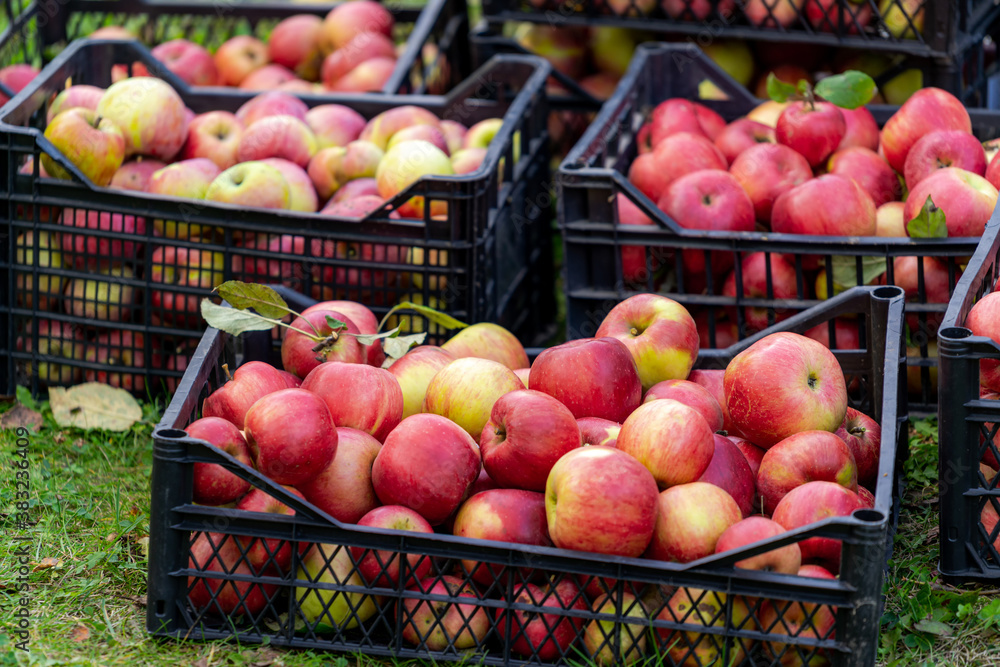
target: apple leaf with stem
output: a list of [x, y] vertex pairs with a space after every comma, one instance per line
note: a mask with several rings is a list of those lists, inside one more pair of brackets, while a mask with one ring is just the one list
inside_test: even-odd
[[930, 195], [928, 196], [918, 215], [906, 223], [907, 234], [912, 238], [944, 238], [948, 236], [945, 212], [934, 204]]
[[253, 308], [264, 317], [279, 319], [292, 312], [282, 297], [273, 289], [264, 285], [231, 280], [218, 285], [214, 290], [235, 309], [244, 310], [248, 308]]
[[390, 316], [395, 313], [402, 310], [411, 310], [417, 312], [428, 320], [447, 329], [460, 329], [468, 327], [469, 325], [435, 309], [408, 301], [404, 301], [393, 307], [385, 316], [379, 324], [379, 330], [383, 327]]
[[[885, 258], [869, 256], [864, 257], [836, 256], [832, 258], [832, 275], [835, 293], [846, 290], [859, 285], [868, 285], [877, 278], [887, 272], [887, 263]], [[859, 270], [861, 275], [859, 280]]]
[[772, 100], [782, 103], [792, 100], [805, 100], [812, 107], [815, 103], [815, 98], [818, 97], [838, 107], [846, 109], [856, 109], [870, 102], [876, 91], [875, 81], [865, 73], [854, 70], [849, 70], [839, 74], [830, 76], [821, 80], [813, 87], [805, 80], [801, 80], [796, 84], [791, 84], [778, 79], [772, 71], [767, 77], [767, 93]]

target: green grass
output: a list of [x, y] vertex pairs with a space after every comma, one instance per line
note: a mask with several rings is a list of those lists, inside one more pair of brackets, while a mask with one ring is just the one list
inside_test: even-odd
[[[145, 403], [143, 421], [124, 434], [59, 429], [45, 404], [35, 406], [44, 417], [44, 425], [30, 436], [32, 538], [30, 585], [32, 627], [30, 656], [14, 650], [6, 629], [10, 626], [17, 596], [12, 588], [16, 566], [6, 548], [0, 552], [0, 665], [235, 665], [359, 665], [379, 663], [359, 656], [336, 656], [299, 651], [290, 652], [264, 646], [154, 640], [144, 633], [144, 604], [152, 430], [161, 406]], [[905, 468], [907, 485], [894, 555], [886, 585], [887, 599], [879, 653], [880, 665], [987, 665], [1000, 663], [1000, 599], [984, 588], [955, 588], [942, 584], [936, 576], [937, 548], [936, 425], [924, 420], [911, 429], [911, 457]], [[15, 437], [11, 430], [0, 432], [0, 521], [7, 536], [14, 535], [12, 466]]]

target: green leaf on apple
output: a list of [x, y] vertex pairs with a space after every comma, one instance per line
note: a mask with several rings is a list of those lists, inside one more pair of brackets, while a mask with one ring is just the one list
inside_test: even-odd
[[219, 305], [206, 298], [201, 301], [201, 315], [210, 326], [235, 336], [251, 331], [264, 331], [272, 329], [275, 325], [275, 321], [258, 314]]
[[379, 340], [396, 337], [399, 333], [400, 329], [401, 328], [397, 327], [387, 332], [372, 334], [349, 334], [355, 336], [359, 343], [366, 345], [370, 345]]
[[426, 332], [402, 336], [389, 337], [383, 341], [383, 348], [388, 358], [397, 359], [405, 355], [412, 347], [422, 344], [427, 336]]
[[768, 96], [773, 100], [780, 103], [784, 103], [791, 97], [798, 94], [799, 90], [797, 86], [783, 81], [777, 78], [772, 71], [768, 76], [766, 83]]
[[836, 106], [847, 109], [856, 109], [870, 102], [876, 91], [876, 86], [873, 78], [862, 72], [854, 70], [849, 70], [839, 74], [827, 77], [816, 83], [814, 91], [817, 96]]
[[929, 195], [920, 211], [912, 220], [908, 221], [906, 226], [908, 235], [912, 238], [944, 238], [948, 236], [945, 214], [943, 210], [936, 206], [932, 199]]
[[[346, 323], [335, 318], [329, 315], [327, 315], [325, 319], [327, 324], [333, 332], [338, 332], [346, 327]], [[371, 344], [369, 343], [363, 343], [366, 344]]]
[[408, 301], [404, 301], [393, 307], [380, 322], [379, 328], [381, 328], [392, 314], [402, 310], [412, 310], [418, 313], [431, 322], [450, 330], [455, 329], [461, 329], [470, 326], [448, 315], [427, 306], [421, 305]]
[[127, 431], [134, 424], [142, 419], [142, 409], [133, 397], [125, 390], [101, 383], [91, 382], [68, 388], [54, 387], [49, 389], [49, 400], [54, 419], [59, 426], [116, 431]]
[[[887, 263], [885, 257], [870, 257], [834, 256], [832, 260], [832, 272], [834, 288], [834, 295], [856, 286], [870, 284], [876, 279], [887, 272]], [[861, 283], [858, 282], [859, 261], [860, 259]]]
[[252, 308], [266, 318], [279, 319], [293, 312], [281, 296], [275, 290], [265, 285], [248, 283], [232, 280], [218, 285], [214, 290], [226, 301], [236, 309], [241, 310]]

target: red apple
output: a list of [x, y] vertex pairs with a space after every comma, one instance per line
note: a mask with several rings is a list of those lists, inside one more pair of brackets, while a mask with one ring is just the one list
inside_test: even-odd
[[[252, 570], [259, 575], [273, 569], [282, 573], [287, 572], [290, 566], [292, 557], [292, 546], [290, 542], [279, 539], [262, 539], [254, 537], [236, 536], [242, 547], [246, 552], [246, 558]], [[259, 488], [252, 488], [240, 501], [236, 506], [237, 510], [295, 516], [295, 511]], [[291, 494], [304, 499], [303, 493], [287, 485], [285, 489]], [[304, 553], [310, 546], [306, 543], [299, 543], [299, 554]]]
[[879, 464], [881, 437], [881, 428], [875, 420], [859, 411], [849, 407], [846, 414], [844, 422], [834, 434], [839, 437], [847, 444], [856, 462], [858, 483], [869, 489], [874, 489], [877, 483]]
[[[642, 245], [622, 245], [621, 250], [622, 278], [629, 285], [645, 284], [649, 280], [651, 272], [657, 271], [666, 254], [662, 248], [650, 247]], [[656, 226], [654, 222], [629, 199], [625, 196], [619, 195], [616, 200], [617, 205], [618, 221], [619, 225], [641, 225]], [[647, 265], [647, 250], [649, 256]]]
[[641, 555], [649, 543], [655, 527], [658, 497], [656, 481], [644, 466], [626, 453], [607, 447], [580, 447], [563, 456], [551, 470], [546, 487], [546, 509], [549, 534], [555, 546], [565, 549], [634, 557]]
[[136, 191], [145, 191], [147, 187], [152, 174], [168, 165], [157, 160], [147, 159], [140, 155], [139, 159], [126, 162], [116, 171], [108, 187]]
[[840, 148], [830, 157], [827, 167], [829, 173], [847, 177], [855, 181], [872, 199], [876, 207], [900, 198], [902, 194], [902, 187], [896, 174], [884, 159], [872, 150], [861, 147]]
[[394, 19], [391, 13], [381, 4], [372, 0], [358, 0], [349, 4], [338, 4], [331, 10], [324, 20], [320, 37], [320, 48], [323, 53], [327, 54], [343, 47], [357, 35], [363, 33], [379, 33], [391, 38], [394, 24]]
[[748, 194], [754, 206], [757, 220], [767, 224], [771, 221], [773, 203], [779, 196], [812, 178], [812, 170], [805, 158], [789, 147], [778, 144], [762, 143], [748, 148], [739, 154], [730, 168], [730, 172]]
[[724, 384], [727, 408], [733, 422], [742, 434], [758, 446], [768, 449], [787, 437], [806, 430], [835, 431], [843, 421], [847, 407], [847, 394], [843, 371], [833, 353], [820, 343], [799, 334], [782, 332], [769, 335], [753, 344], [730, 361], [725, 373]]
[[[358, 547], [351, 547], [351, 556], [368, 586], [379, 588], [396, 588], [402, 575], [401, 569], [405, 569], [407, 577], [406, 585], [421, 580], [429, 574], [432, 565], [431, 558], [418, 553], [410, 553], [406, 555], [407, 567], [401, 568], [400, 553], [384, 550], [374, 551]], [[429, 523], [415, 511], [406, 507], [394, 505], [373, 508], [357, 521], [358, 525], [392, 530], [431, 534], [434, 530]]]
[[188, 567], [199, 572], [202, 576], [189, 576], [187, 582], [187, 597], [193, 609], [203, 613], [217, 614], [226, 617], [246, 616], [256, 617], [277, 594], [277, 586], [227, 579], [215, 578], [222, 574], [236, 574], [248, 579], [254, 574], [242, 552], [235, 536], [218, 533], [203, 532], [198, 534], [191, 545]]
[[642, 386], [635, 362], [627, 346], [616, 338], [591, 338], [575, 340], [549, 348], [540, 353], [530, 368], [531, 388], [554, 397], [570, 409], [575, 418], [598, 417], [622, 423], [641, 402]]
[[310, 160], [319, 150], [318, 140], [303, 120], [287, 115], [279, 115], [262, 118], [247, 126], [240, 140], [237, 151], [238, 162], [251, 162], [275, 157], [285, 159], [303, 168], [307, 166]]
[[323, 20], [316, 16], [308, 14], [298, 14], [286, 18], [277, 24], [271, 32], [268, 39], [269, 58], [272, 62], [294, 71], [300, 77], [310, 80], [316, 80], [319, 74], [319, 68], [322, 58], [320, 47], [320, 39], [323, 28]]
[[189, 123], [187, 140], [182, 153], [183, 159], [206, 158], [211, 160], [221, 169], [225, 170], [235, 165], [238, 146], [244, 130], [243, 124], [231, 113], [224, 111], [212, 111], [197, 116]]
[[151, 55], [165, 65], [167, 69], [191, 86], [215, 86], [219, 84], [219, 73], [212, 56], [206, 49], [194, 43], [184, 39], [174, 39], [159, 44], [151, 50]]
[[[839, 484], [827, 481], [812, 481], [792, 489], [782, 500], [774, 510], [773, 520], [788, 530], [793, 530], [830, 517], [849, 516], [855, 511], [864, 508], [864, 504], [856, 493]], [[816, 537], [799, 542], [803, 562], [822, 565], [835, 572], [839, 570], [841, 551], [841, 541], [836, 539]]]
[[333, 459], [337, 449], [337, 431], [329, 410], [321, 397], [302, 389], [283, 389], [266, 395], [253, 404], [245, 415], [244, 431], [257, 469], [277, 483], [293, 485], [304, 483], [318, 475]]
[[684, 175], [705, 169], [725, 170], [727, 166], [726, 159], [710, 140], [703, 135], [689, 132], [680, 132], [668, 136], [656, 144], [652, 152], [641, 155], [633, 162], [629, 170], [628, 178], [641, 191], [654, 201], [658, 202], [671, 183]]
[[741, 118], [730, 123], [716, 138], [714, 142], [730, 165], [744, 151], [760, 143], [776, 143], [774, 128], [746, 118]]
[[[428, 577], [416, 584], [412, 585], [407, 589], [425, 595], [446, 596], [450, 601], [431, 601], [417, 597], [407, 597], [400, 600], [399, 618], [404, 619], [401, 634], [404, 641], [431, 651], [458, 650], [474, 649], [483, 642], [492, 625], [487, 609], [482, 603], [473, 585], [457, 577], [445, 575]], [[367, 0], [358, 0], [340, 6], [354, 4], [364, 4]], [[462, 599], [472, 601], [463, 603]]]
[[[729, 435], [728, 438], [740, 449], [747, 461], [753, 474], [755, 481], [759, 471], [760, 465], [766, 452], [767, 451], [757, 446], [744, 438], [737, 436]], [[759, 504], [754, 505], [759, 507]]]
[[756, 479], [746, 458], [740, 449], [727, 437], [715, 433], [714, 438], [714, 453], [709, 465], [697, 481], [712, 484], [727, 492], [736, 502], [744, 518], [750, 516], [755, 508]]
[[[83, 175], [100, 188], [110, 185], [115, 174], [122, 165], [125, 157], [125, 138], [117, 124], [110, 119], [103, 118], [94, 111], [82, 108], [74, 108], [61, 113], [52, 120], [45, 129], [44, 136], [68, 161], [78, 168]], [[48, 153], [41, 153], [41, 164], [47, 173], [56, 179], [71, 180], [70, 172], [53, 159]]]
[[360, 33], [352, 38], [344, 47], [332, 52], [323, 60], [321, 68], [320, 79], [328, 89], [332, 89], [346, 76], [367, 60], [374, 57], [395, 58], [396, 52], [394, 43], [389, 37], [379, 33]]
[[441, 416], [430, 414], [419, 414], [406, 418], [389, 434], [372, 467], [372, 480], [376, 493], [383, 504], [403, 505], [418, 512], [432, 525], [440, 525], [453, 513], [467, 496], [469, 488], [476, 479], [481, 468], [479, 448], [471, 437], [458, 425]]
[[985, 152], [982, 143], [970, 133], [960, 130], [945, 130], [927, 134], [915, 143], [908, 152], [904, 167], [905, 181], [908, 189], [912, 190], [918, 183], [938, 169], [949, 167], [957, 167], [981, 176], [985, 175], [987, 166]]
[[923, 179], [909, 192], [904, 209], [904, 220], [908, 223], [919, 216], [929, 197], [933, 204], [945, 213], [948, 236], [971, 236], [978, 237], [982, 235], [996, 205], [999, 191], [987, 180], [981, 176], [955, 167], [948, 167], [937, 170]]
[[846, 134], [846, 122], [839, 108], [832, 104], [824, 102], [792, 102], [782, 112], [778, 119], [775, 129], [775, 136], [778, 143], [788, 146], [803, 156], [812, 167], [820, 166], [837, 148]]
[[581, 434], [582, 446], [598, 446], [617, 447], [617, 439], [621, 428], [620, 424], [605, 419], [593, 417], [577, 418], [577, 424]]
[[509, 630], [511, 640], [510, 649], [515, 654], [547, 661], [557, 659], [570, 653], [570, 648], [583, 627], [584, 616], [564, 616], [560, 612], [570, 609], [584, 611], [589, 610], [585, 598], [572, 581], [565, 579], [555, 585], [549, 584], [542, 587], [527, 583], [519, 587], [514, 593], [513, 602], [526, 605], [532, 605], [535, 609], [506, 611], [498, 608], [496, 630], [499, 637], [506, 637]]
[[841, 112], [844, 117], [846, 125], [846, 132], [837, 149], [839, 151], [847, 148], [856, 147], [868, 148], [873, 151], [878, 151], [880, 137], [878, 125], [872, 114], [867, 108], [862, 106], [852, 110], [841, 108]]
[[[206, 505], [223, 505], [236, 501], [250, 489], [250, 483], [218, 464], [204, 463], [195, 463], [193, 467], [193, 498], [195, 503]], [[247, 444], [239, 429], [229, 421], [216, 417], [204, 417], [191, 423], [184, 429], [190, 437], [206, 441], [215, 448], [225, 452], [247, 466], [253, 466]]]
[[381, 443], [386, 437], [402, 420], [403, 398], [399, 384], [393, 375], [386, 370], [361, 363], [347, 363], [331, 361], [316, 366], [303, 380], [301, 388], [312, 392], [324, 400], [335, 423], [340, 426], [358, 429], [371, 435]]
[[649, 469], [660, 488], [664, 488], [696, 481], [708, 467], [714, 453], [713, 434], [707, 423], [695, 409], [671, 399], [660, 399], [641, 405], [624, 421], [617, 442], [617, 449], [633, 457]]
[[811, 481], [827, 481], [837, 483], [853, 492], [857, 492], [857, 466], [850, 448], [841, 438], [827, 431], [805, 430], [788, 437], [771, 447], [764, 455], [757, 477], [757, 490], [762, 499], [765, 513], [772, 514], [779, 503], [792, 489]]
[[725, 372], [723, 369], [693, 369], [687, 379], [706, 388], [719, 403], [723, 413], [723, 429], [731, 435], [738, 434], [738, 429], [731, 421], [726, 404], [723, 383]]
[[696, 383], [685, 380], [668, 380], [656, 384], [647, 391], [644, 397], [644, 403], [660, 399], [672, 399], [695, 409], [705, 420], [712, 431], [718, 431], [723, 429], [723, 416], [722, 409], [715, 397], [704, 387]]
[[[345, 315], [333, 310], [317, 310], [296, 318], [281, 344], [281, 356], [284, 369], [303, 379], [315, 368], [325, 362], [340, 361], [352, 364], [365, 364], [366, 352], [355, 336], [347, 335], [360, 333], [358, 327]], [[328, 317], [344, 323], [346, 327], [341, 330], [336, 341], [319, 351], [314, 351], [317, 342], [299, 331], [327, 337], [333, 332], [327, 320]]]
[[[960, 272], [939, 259], [932, 257], [901, 256], [893, 259], [893, 284], [903, 288], [908, 302], [921, 302], [929, 304], [946, 304], [949, 300], [953, 283], [959, 279]], [[911, 312], [906, 315], [906, 322], [910, 329], [911, 337], [921, 336], [930, 337], [934, 336], [943, 318], [944, 312], [915, 313]]]
[[[778, 537], [787, 531], [783, 526], [763, 516], [750, 516], [729, 527], [719, 538], [716, 544], [716, 554], [736, 550], [758, 542]], [[802, 561], [801, 551], [797, 543], [792, 543], [733, 563], [736, 568], [793, 575], [798, 573]]]
[[205, 398], [202, 408], [202, 417], [219, 417], [230, 422], [239, 430], [244, 430], [246, 412], [258, 400], [271, 393], [287, 388], [286, 384], [277, 370], [265, 362], [251, 361], [242, 365], [233, 373], [232, 378]]
[[702, 482], [694, 482], [670, 487], [659, 494], [656, 527], [645, 557], [657, 560], [686, 563], [715, 553], [716, 543], [725, 530], [742, 519], [742, 513], [735, 501], [727, 492], [713, 484]]
[[838, 318], [833, 321], [834, 327], [834, 335], [833, 344], [831, 344], [829, 323], [820, 324], [804, 332], [806, 336], [821, 343], [829, 349], [850, 350], [860, 349], [860, 338], [857, 321], [852, 321], [845, 318]]
[[[993, 292], [985, 295], [973, 305], [965, 322], [965, 326], [970, 329], [973, 335], [986, 337], [1000, 344], [1000, 292]], [[980, 362], [980, 382], [983, 387], [994, 392], [1000, 391], [1000, 361], [989, 359], [985, 359]]]
[[98, 382], [121, 388], [131, 392], [141, 392], [145, 387], [147, 370], [145, 360], [145, 340], [142, 333], [125, 330], [113, 329], [98, 335], [95, 341], [87, 346], [84, 359], [88, 362], [100, 364], [103, 368], [95, 369], [86, 369], [84, 378], [88, 382]]
[[664, 139], [669, 136], [680, 132], [699, 134], [714, 141], [715, 136], [710, 136], [710, 131], [719, 134], [716, 130], [720, 125], [724, 128], [725, 124], [717, 113], [698, 103], [681, 98], [671, 98], [657, 105], [653, 110], [650, 117], [651, 131], [651, 141], [654, 148]]
[[835, 236], [874, 236], [876, 229], [876, 206], [868, 192], [852, 178], [836, 174], [827, 174], [801, 184], [781, 195], [774, 203], [771, 221], [771, 227], [774, 232], [781, 233]]
[[[352, 301], [334, 300], [321, 302], [309, 307], [300, 314], [305, 315], [315, 310], [332, 310], [345, 314], [358, 328], [360, 333], [370, 335], [378, 333], [379, 321], [371, 310], [362, 304]], [[385, 355], [381, 343], [377, 341], [372, 344], [363, 346], [367, 351], [367, 364], [380, 368], [385, 360]]]
[[315, 477], [296, 486], [309, 502], [339, 521], [346, 523], [355, 523], [380, 504], [372, 484], [372, 465], [381, 448], [381, 443], [367, 433], [349, 427], [337, 427], [337, 452], [333, 460]]
[[255, 37], [247, 35], [238, 35], [224, 42], [215, 53], [214, 59], [222, 84], [229, 86], [239, 86], [248, 75], [255, 70], [267, 64], [269, 58], [267, 46]]
[[309, 108], [302, 100], [288, 93], [279, 91], [272, 91], [258, 94], [240, 106], [235, 113], [235, 117], [242, 124], [244, 129], [267, 117], [280, 116], [290, 116], [304, 121], [308, 118]]
[[[798, 286], [795, 267], [782, 255], [755, 252], [744, 256], [741, 262], [742, 294], [743, 298], [766, 299], [781, 303], [784, 299], [796, 299]], [[749, 334], [770, 327], [769, 311], [773, 309], [775, 322], [788, 318], [792, 313], [775, 306], [770, 308], [763, 306], [738, 308], [732, 307], [727, 309], [731, 320], [742, 325], [742, 333]], [[734, 270], [728, 276], [723, 286], [722, 294], [727, 297], [735, 298], [737, 294], [736, 275]]]
[[882, 130], [880, 147], [890, 165], [899, 173], [904, 173], [906, 159], [911, 148], [924, 136], [936, 131], [949, 130], [960, 130], [970, 134], [972, 128], [969, 115], [961, 101], [951, 94], [941, 89], [929, 87], [917, 91], [889, 118]]
[[[13, 64], [0, 69], [0, 80], [12, 93], [16, 94], [20, 92], [39, 74], [39, 70], [30, 64]], [[9, 99], [6, 95], [0, 93], [0, 105], [6, 104]]]

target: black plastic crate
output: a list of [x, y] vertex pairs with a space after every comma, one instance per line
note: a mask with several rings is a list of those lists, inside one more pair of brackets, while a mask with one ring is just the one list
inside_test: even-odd
[[[252, 34], [264, 39], [281, 19], [298, 14], [326, 15], [331, 10], [331, 4], [241, 0], [211, 2], [158, 0], [4, 0], [0, 18], [7, 17], [6, 28], [0, 35], [0, 66], [24, 62], [39, 66], [53, 58], [73, 40], [83, 38], [104, 25], [122, 25], [137, 33], [142, 41], [151, 47], [169, 39], [195, 37], [212, 51], [228, 38], [238, 34]], [[394, 36], [398, 43], [407, 42], [394, 72], [382, 90], [387, 93], [442, 94], [464, 80], [472, 70], [468, 44], [469, 26], [465, 0], [427, 0], [426, 4], [410, 2], [386, 3], [396, 22]], [[10, 93], [0, 83], [0, 92]]]
[[995, 581], [1000, 579], [1000, 527], [990, 513], [1000, 509], [1000, 480], [991, 480], [980, 468], [981, 459], [993, 457], [993, 468], [997, 459], [1000, 423], [1000, 401], [980, 397], [980, 360], [1000, 357], [1000, 347], [988, 338], [974, 335], [964, 325], [971, 309], [979, 299], [995, 290], [1000, 273], [1000, 216], [996, 212], [987, 227], [982, 241], [955, 290], [939, 331], [939, 400], [940, 574], [951, 582], [978, 581]]
[[[40, 152], [56, 153], [38, 128], [45, 118], [44, 101], [66, 81], [107, 86], [112, 64], [150, 63], [149, 52], [131, 42], [86, 40], [69, 48], [7, 106], [0, 118], [0, 192], [6, 207], [0, 244], [0, 375], [11, 390], [16, 382], [38, 390], [40, 383], [61, 384], [134, 365], [135, 373], [113, 374], [112, 381], [131, 382], [136, 391], [160, 388], [161, 380], [179, 378], [182, 364], [204, 329], [196, 304], [214, 285], [229, 279], [284, 283], [317, 298], [359, 300], [381, 315], [401, 300], [419, 301], [468, 322], [497, 321], [528, 342], [544, 336], [555, 315], [549, 185], [547, 113], [544, 85], [550, 67], [538, 57], [499, 57], [445, 97], [372, 95], [302, 96], [307, 104], [336, 103], [348, 105], [366, 117], [409, 104], [469, 125], [492, 116], [505, 118], [479, 171], [462, 176], [424, 178], [365, 220], [230, 206], [94, 187], [59, 155], [78, 181], [60, 181], [18, 171], [29, 157], [37, 166]], [[163, 75], [195, 113], [215, 109], [235, 110], [254, 94], [226, 89], [189, 89], [167, 73]], [[212, 242], [155, 238], [154, 220], [175, 220], [216, 228]], [[110, 308], [97, 309], [84, 281], [63, 294], [63, 282], [87, 280], [102, 263], [119, 263], [127, 269], [91, 286], [105, 289]], [[61, 266], [48, 268], [38, 249], [50, 233], [63, 233]], [[415, 193], [428, 202], [423, 220], [390, 218]], [[170, 268], [203, 265], [204, 284], [171, 283]], [[48, 334], [30, 326], [36, 318], [63, 323]], [[67, 243], [65, 221], [75, 219], [100, 228], [75, 227]], [[405, 328], [423, 327], [422, 317], [406, 316], [400, 320]], [[448, 213], [430, 218], [432, 205], [445, 203]], [[53, 346], [64, 344], [71, 361], [61, 358]], [[443, 332], [431, 327], [432, 340], [441, 340]], [[31, 253], [17, 258], [18, 244]]]
[[[940, 275], [946, 274], [949, 294], [959, 279], [961, 268], [979, 244], [976, 238], [917, 239], [870, 237], [835, 237], [749, 232], [709, 232], [681, 228], [627, 180], [627, 170], [637, 153], [636, 134], [647, 113], [658, 103], [671, 97], [693, 98], [701, 81], [710, 80], [730, 98], [719, 102], [705, 102], [729, 120], [743, 115], [759, 103], [693, 46], [649, 44], [641, 46], [614, 98], [607, 102], [590, 128], [559, 169], [559, 224], [563, 234], [567, 301], [567, 328], [571, 336], [592, 336], [607, 313], [618, 302], [637, 292], [657, 291], [683, 303], [706, 319], [710, 347], [717, 347], [717, 327], [729, 312], [731, 334], [741, 338], [752, 332], [749, 308], [766, 309], [767, 324], [817, 303], [814, 289], [819, 269], [827, 268], [825, 288], [832, 294], [834, 269], [846, 273], [853, 281], [864, 283], [864, 257], [885, 260], [888, 282], [896, 284], [895, 263], [909, 261], [922, 268], [925, 264], [909, 258], [932, 258]], [[928, 304], [924, 270], [919, 269], [908, 297], [912, 412], [934, 412], [937, 398], [933, 330], [947, 306], [946, 298]], [[712, 262], [724, 262], [729, 268], [740, 268], [744, 257], [757, 252], [765, 253], [766, 282], [759, 298], [743, 297], [743, 272], [737, 273], [734, 296], [723, 295], [723, 285], [710, 279]], [[770, 257], [782, 254], [795, 274], [795, 295], [775, 295]], [[616, 197], [626, 197], [653, 221], [653, 225], [617, 225]], [[972, 109], [973, 130], [984, 139], [1000, 135], [1000, 113]], [[694, 250], [705, 260], [705, 273], [685, 274], [679, 250]], [[623, 250], [635, 253], [639, 272], [623, 271]], [[870, 107], [880, 124], [890, 116], [895, 107], [877, 106]]]
[[[613, 578], [612, 588], [621, 601], [645, 588], [653, 618], [673, 593], [700, 603], [721, 601], [721, 611], [706, 612], [703, 624], [693, 614], [642, 622], [635, 634], [669, 635], [668, 641], [649, 639], [646, 658], [670, 664], [701, 664], [689, 650], [697, 644], [716, 647], [718, 664], [739, 665], [772, 664], [759, 641], [779, 639], [784, 660], [817, 660], [820, 648], [830, 654], [834, 665], [874, 665], [883, 598], [882, 581], [898, 514], [901, 462], [906, 453], [906, 397], [901, 391], [905, 352], [901, 344], [903, 309], [902, 291], [894, 287], [856, 288], [726, 350], [702, 350], [697, 367], [724, 368], [729, 359], [764, 334], [780, 330], [801, 331], [846, 315], [858, 316], [868, 344], [862, 348], [835, 352], [848, 378], [859, 378], [851, 403], [878, 418], [884, 433], [874, 510], [860, 510], [850, 517], [833, 518], [736, 551], [684, 565], [462, 538], [381, 530], [340, 523], [249, 468], [181, 430], [200, 415], [201, 401], [224, 380], [221, 364], [274, 359], [269, 333], [245, 334], [237, 340], [212, 328], [207, 331], [154, 436], [147, 628], [154, 635], [197, 640], [222, 638], [284, 646], [428, 660], [472, 660], [479, 664], [576, 664], [587, 660], [573, 652], [554, 657], [512, 655], [512, 636], [500, 630], [494, 619], [512, 610], [532, 611], [532, 605], [508, 602], [517, 584], [541, 573], [554, 582], [574, 579], [582, 590], [597, 577]], [[381, 549], [408, 555], [404, 572], [413, 572], [427, 561], [434, 581], [453, 571], [459, 583], [471, 583], [470, 571], [458, 565], [463, 559], [508, 566], [509, 578], [498, 575], [478, 587], [478, 597], [464, 613], [467, 624], [478, 610], [485, 610], [489, 632], [462, 652], [451, 641], [441, 650], [406, 644], [398, 628], [409, 618], [397, 606], [397, 601], [454, 601], [455, 597], [394, 587], [377, 589], [347, 577], [366, 549]], [[843, 540], [840, 579], [826, 580], [734, 569], [733, 562], [816, 534]], [[192, 470], [195, 462], [217, 462], [297, 511], [295, 517], [257, 514], [192, 504]], [[240, 535], [286, 541], [272, 543], [272, 554], [289, 542], [293, 560], [286, 573], [267, 577], [242, 572], [212, 573], [188, 559], [195, 540], [211, 531], [217, 550]], [[257, 585], [267, 600], [241, 619], [196, 610], [189, 596], [200, 584], [190, 584], [190, 576], [213, 580], [217, 589], [226, 581]], [[324, 633], [305, 621], [297, 598], [318, 589], [358, 595], [339, 627]], [[299, 544], [328, 543], [341, 560], [340, 581], [324, 584], [297, 578]], [[623, 621], [623, 604], [603, 616], [586, 609], [568, 609], [569, 604], [545, 609], [558, 619]], [[786, 621], [805, 604], [818, 605], [800, 631], [777, 622], [762, 625], [767, 599]], [[827, 612], [835, 615], [835, 636], [807, 637], [811, 623]], [[379, 595], [363, 607], [360, 595]], [[293, 307], [307, 305], [302, 299], [288, 298]], [[746, 614], [733, 612], [746, 600]], [[672, 645], [674, 662], [666, 659]]]

